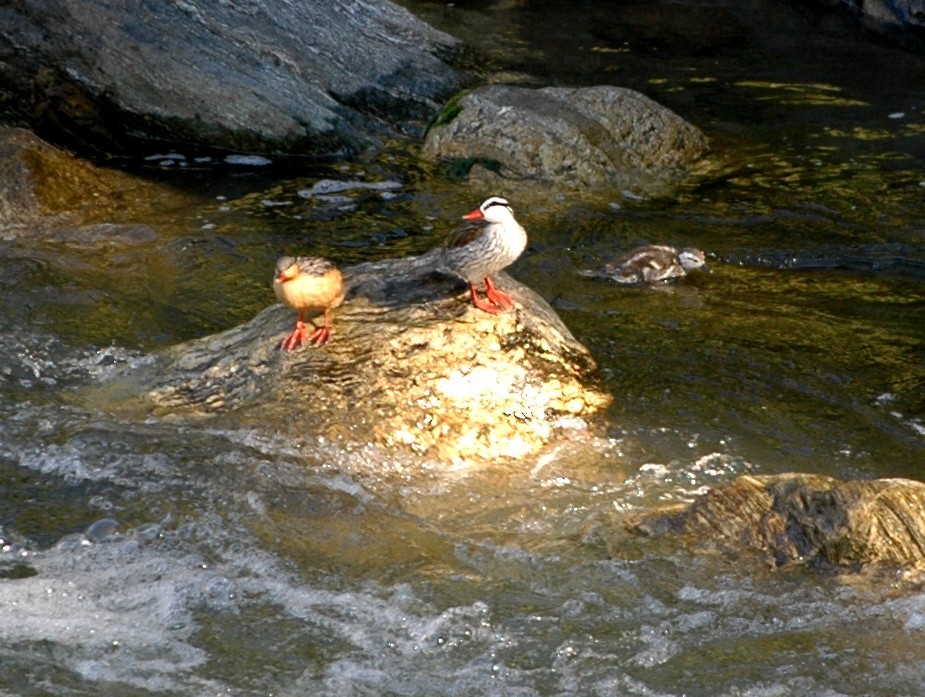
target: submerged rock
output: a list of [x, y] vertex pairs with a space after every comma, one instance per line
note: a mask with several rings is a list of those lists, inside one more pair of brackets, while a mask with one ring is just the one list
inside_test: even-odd
[[0, 232], [8, 233], [12, 230], [25, 230], [54, 218], [82, 205], [102, 188], [106, 187], [95, 168], [46, 143], [25, 129], [0, 127]]
[[386, 132], [406, 132], [427, 121], [445, 96], [459, 87], [459, 75], [440, 58], [456, 46], [454, 38], [435, 30], [388, 0], [364, 4], [342, 0], [216, 2], [201, 0], [155, 4], [138, 0], [46, 0], [37, 12], [29, 0], [10, 0], [0, 10], [0, 106], [19, 121], [67, 142], [117, 153], [152, 140], [218, 147], [240, 151], [327, 155], [356, 150], [377, 141]]
[[517, 309], [494, 317], [472, 307], [462, 282], [435, 272], [435, 252], [423, 256], [364, 264], [344, 269], [349, 291], [344, 305], [333, 313], [332, 341], [321, 349], [303, 348], [289, 353], [278, 350], [280, 341], [292, 327], [296, 313], [279, 305], [268, 308], [245, 325], [165, 351], [150, 369], [132, 375], [132, 400], [140, 399], [144, 408], [172, 414], [228, 415], [235, 423], [356, 444], [375, 443], [428, 454], [440, 461], [458, 463], [524, 455], [536, 451], [561, 434], [586, 427], [588, 418], [611, 400], [594, 385], [595, 363], [546, 303], [529, 289], [501, 272], [497, 284], [517, 300]]
[[550, 182], [565, 190], [608, 187], [633, 196], [665, 196], [684, 179], [693, 165], [708, 151], [707, 137], [676, 114], [636, 91], [610, 86], [579, 88], [550, 87], [535, 89], [505, 85], [489, 85], [458, 96], [445, 106], [426, 135], [424, 155], [449, 162], [453, 171], [482, 179], [501, 178], [548, 189]]
[[45, 239], [66, 242], [69, 247], [88, 247], [106, 244], [133, 244], [153, 239], [157, 233], [147, 225], [112, 223], [113, 219], [125, 219], [127, 210], [146, 218], [145, 211], [192, 200], [194, 195], [114, 169], [95, 166], [41, 139], [27, 129], [0, 127], [0, 239], [18, 238]]
[[106, 218], [115, 211], [124, 208], [126, 199], [132, 200], [145, 195], [156, 199], [163, 189], [119, 171], [96, 167], [44, 141], [26, 129], [0, 127], [0, 236], [33, 236], [46, 235], [48, 230]]
[[806, 474], [784, 474], [760, 476], [742, 476], [727, 484], [712, 489], [684, 510], [673, 513], [657, 513], [633, 522], [632, 529], [645, 534], [676, 533], [721, 546], [756, 550], [766, 555], [778, 566], [800, 563], [825, 563], [838, 567], [860, 567], [868, 565], [889, 565], [921, 570], [925, 569], [925, 483], [904, 479], [884, 479], [857, 481], [841, 481], [830, 477]]

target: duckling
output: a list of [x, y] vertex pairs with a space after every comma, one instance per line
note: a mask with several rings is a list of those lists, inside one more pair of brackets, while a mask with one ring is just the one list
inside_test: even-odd
[[663, 245], [648, 245], [637, 248], [615, 261], [608, 263], [599, 271], [587, 270], [580, 272], [583, 276], [606, 278], [621, 284], [652, 284], [685, 276], [690, 271], [703, 267], [707, 263], [704, 252], [695, 248], [684, 248], [680, 250], [674, 247]]
[[[333, 263], [325, 259], [314, 257], [292, 257], [284, 256], [277, 261], [273, 284], [274, 292], [281, 303], [299, 312], [295, 329], [281, 342], [280, 349], [291, 351], [306, 342], [315, 347], [323, 345], [329, 340], [331, 333], [331, 310], [341, 305], [345, 294], [345, 287], [341, 273]], [[304, 320], [305, 313], [312, 311], [323, 311], [323, 323], [321, 327], [314, 326], [314, 331], [310, 335]]]

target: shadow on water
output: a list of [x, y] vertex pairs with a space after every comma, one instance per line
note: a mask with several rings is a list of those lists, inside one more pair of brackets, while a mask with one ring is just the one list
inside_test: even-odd
[[[691, 500], [706, 487], [746, 472], [810, 471], [837, 476], [920, 476], [925, 450], [925, 166], [922, 53], [901, 51], [832, 16], [787, 3], [493, 3], [412, 3], [408, 6], [475, 46], [487, 79], [537, 84], [617, 84], [641, 90], [708, 132], [715, 146], [710, 170], [671, 201], [515, 201], [532, 244], [510, 273], [545, 296], [595, 357], [615, 401], [592, 449], [569, 443], [533, 459], [458, 472], [419, 457], [319, 439], [288, 424], [242, 429], [230, 419], [116, 414], [104, 396], [88, 404], [84, 388], [154, 359], [149, 352], [245, 322], [273, 301], [269, 276], [280, 254], [323, 254], [344, 265], [423, 252], [436, 246], [477, 197], [417, 162], [413, 148], [277, 179], [237, 176], [195, 184], [178, 174], [158, 199], [109, 213], [98, 223], [127, 225], [114, 238], [93, 225], [0, 242], [0, 570], [0, 637], [5, 658], [0, 688], [12, 694], [554, 695], [921, 694], [923, 595], [893, 575], [849, 577], [803, 569], [769, 571], [752, 560], [686, 550], [683, 542], [629, 538], [620, 523], [630, 512]], [[582, 278], [576, 272], [652, 241], [707, 249], [713, 269], [662, 288], [628, 288]]]

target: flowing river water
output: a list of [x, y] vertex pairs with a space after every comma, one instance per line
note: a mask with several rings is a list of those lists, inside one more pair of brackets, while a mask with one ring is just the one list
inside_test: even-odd
[[[492, 79], [532, 84], [615, 84], [641, 90], [708, 133], [721, 171], [668, 201], [568, 200], [515, 203], [532, 244], [509, 272], [546, 298], [595, 357], [614, 402], [594, 453], [566, 446], [538, 458], [455, 472], [413, 456], [386, 458], [374, 447], [343, 448], [305, 433], [296, 438], [225, 415], [207, 420], [124, 413], [89, 389], [120, 368], [149, 363], [152, 351], [243, 323], [274, 300], [269, 283], [274, 260], [283, 253], [322, 254], [344, 265], [432, 249], [480, 197], [420, 162], [411, 146], [297, 173], [153, 165], [136, 176], [159, 182], [157, 199], [127, 197], [123, 209], [99, 211], [99, 226], [0, 241], [0, 609], [0, 694], [19, 695], [787, 695], [925, 695], [925, 593], [892, 574], [842, 574], [802, 567], [783, 568], [623, 533], [622, 518], [663, 504], [690, 501], [705, 488], [744, 473], [813, 472], [842, 477], [922, 477], [925, 452], [925, 55], [918, 48], [788, 3], [536, 3], [412, 3], [420, 16], [475, 46]], [[666, 289], [623, 288], [578, 276], [577, 272], [647, 241], [698, 246], [709, 253], [711, 269]]]

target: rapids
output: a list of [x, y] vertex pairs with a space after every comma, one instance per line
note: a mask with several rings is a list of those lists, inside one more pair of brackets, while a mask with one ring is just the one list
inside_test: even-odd
[[[645, 92], [705, 131], [713, 143], [716, 174], [681, 191], [674, 201], [512, 201], [531, 245], [509, 272], [544, 296], [596, 358], [614, 402], [592, 448], [565, 445], [538, 458], [464, 470], [359, 445], [242, 426], [231, 413], [204, 420], [114, 410], [99, 385], [116, 372], [147, 364], [157, 349], [243, 323], [274, 300], [269, 284], [275, 258], [283, 254], [320, 254], [344, 264], [424, 252], [440, 243], [458, 217], [484, 198], [419, 161], [411, 144], [311, 171], [279, 169], [254, 160], [180, 169], [178, 157], [148, 160], [137, 175], [165, 183], [163, 198], [109, 211], [101, 222], [127, 225], [114, 240], [83, 228], [40, 239], [0, 239], [0, 693], [12, 695], [638, 695], [865, 696], [925, 695], [925, 592], [896, 575], [854, 575], [807, 568], [780, 570], [624, 533], [622, 519], [633, 512], [692, 499], [709, 486], [746, 472], [810, 471], [841, 477], [923, 477], [925, 441], [925, 52], [796, 3], [648, 3], [408, 3], [422, 18], [474, 45], [487, 78], [531, 84], [618, 84]], [[689, 245], [708, 251], [711, 270], [660, 289], [625, 288], [579, 277], [576, 272], [644, 242]]]

